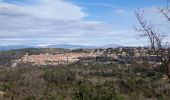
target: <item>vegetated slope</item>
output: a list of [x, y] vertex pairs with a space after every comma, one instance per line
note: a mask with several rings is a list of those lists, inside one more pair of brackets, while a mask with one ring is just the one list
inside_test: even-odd
[[[5, 93], [2, 98], [0, 94], [0, 99], [5, 100], [152, 100], [169, 100], [170, 96], [170, 85], [166, 79], [163, 74], [164, 72], [161, 65], [153, 66], [153, 64], [146, 60], [142, 62], [137, 62], [136, 60], [132, 60], [128, 63], [115, 62], [111, 60], [114, 60], [109, 58], [105, 57], [87, 58], [83, 58], [78, 62], [71, 64], [67, 65], [63, 65], [49, 66], [50, 65], [37, 66], [26, 64], [19, 63], [17, 67], [13, 68], [9, 67], [10, 68], [0, 68], [0, 92]], [[90, 52], [90, 50], [86, 49], [72, 50], [72, 51], [65, 49], [50, 49], [46, 48], [44, 49], [25, 49], [9, 51], [2, 52], [0, 53], [1, 65], [6, 66], [14, 59], [18, 59], [27, 53], [30, 55], [32, 54], [49, 53], [77, 52]], [[108, 53], [113, 49], [107, 49]], [[116, 49], [115, 53], [117, 51], [120, 49]], [[127, 49], [130, 55], [132, 55]]]
[[12, 100], [10, 99], [19, 100], [152, 100], [150, 99], [158, 100], [156, 99], [163, 100], [168, 100], [170, 96], [170, 84], [165, 80], [161, 79], [162, 76], [160, 67], [150, 68], [151, 65], [147, 63], [143, 63], [139, 64], [134, 62], [134, 63], [127, 67], [125, 64], [112, 64], [114, 63], [106, 64], [86, 64], [80, 63], [67, 65], [49, 66], [42, 66], [20, 65], [16, 68], [8, 69], [9, 70], [3, 69], [0, 72], [0, 90], [7, 93], [1, 98], [4, 100]]

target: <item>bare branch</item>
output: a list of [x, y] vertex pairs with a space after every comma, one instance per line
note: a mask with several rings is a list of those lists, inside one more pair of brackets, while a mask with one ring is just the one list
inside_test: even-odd
[[[144, 11], [140, 12], [140, 11], [137, 12], [136, 10], [135, 14], [140, 26], [140, 28], [135, 28], [136, 31], [141, 32], [141, 37], [147, 37], [149, 40], [151, 44], [151, 52], [159, 58], [162, 63], [167, 75], [170, 81], [170, 48], [168, 45], [168, 48], [163, 47], [162, 42], [164, 40], [165, 36], [164, 34], [159, 32], [159, 30], [155, 31], [155, 27], [152, 23], [145, 20], [143, 16], [144, 15]], [[162, 13], [168, 21], [170, 21], [170, 17], [168, 16], [169, 12], [168, 8], [164, 9], [159, 9], [160, 13]]]

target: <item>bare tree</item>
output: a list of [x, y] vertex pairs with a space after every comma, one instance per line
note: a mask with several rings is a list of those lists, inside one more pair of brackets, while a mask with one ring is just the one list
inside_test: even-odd
[[[156, 29], [155, 25], [150, 22], [148, 22], [148, 21], [144, 19], [144, 10], [140, 11], [140, 10], [135, 12], [137, 20], [138, 20], [140, 26], [137, 28], [135, 28], [135, 30], [141, 33], [141, 37], [145, 37], [150, 41], [151, 47], [150, 49], [153, 55], [156, 55], [160, 60], [162, 64], [165, 71], [165, 73], [167, 76], [170, 82], [170, 49], [169, 44], [168, 42], [164, 42], [166, 41], [165, 37], [167, 37], [162, 33], [161, 33], [157, 30]], [[168, 1], [167, 3], [167, 7], [163, 8], [158, 8], [158, 12], [159, 10], [160, 12], [165, 18], [168, 22], [170, 22], [170, 18], [169, 14], [170, 14], [169, 4], [169, 0], [166, 1]]]

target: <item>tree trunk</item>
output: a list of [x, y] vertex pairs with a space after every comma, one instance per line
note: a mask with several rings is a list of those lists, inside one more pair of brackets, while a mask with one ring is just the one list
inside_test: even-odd
[[169, 81], [170, 84], [170, 62], [167, 67], [168, 71], [167, 74]]

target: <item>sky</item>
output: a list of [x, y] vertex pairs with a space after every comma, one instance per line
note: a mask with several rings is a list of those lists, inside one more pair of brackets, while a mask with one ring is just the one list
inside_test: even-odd
[[43, 46], [59, 44], [68, 44], [81, 45], [98, 46], [111, 44], [115, 44], [125, 46], [142, 46], [148, 44], [148, 39], [140, 39], [138, 32], [135, 31], [133, 27], [138, 25], [134, 12], [137, 10], [141, 9], [145, 10], [145, 18], [150, 21], [159, 26], [160, 30], [167, 34], [167, 38], [169, 36], [168, 29], [168, 24], [163, 17], [157, 10], [157, 7], [161, 7], [166, 6], [166, 0], [0, 0], [0, 46], [13, 45], [30, 45]]

